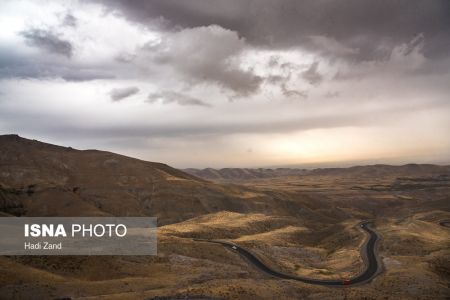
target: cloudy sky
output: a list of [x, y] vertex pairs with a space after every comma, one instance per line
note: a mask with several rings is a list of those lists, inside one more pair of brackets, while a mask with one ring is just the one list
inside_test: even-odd
[[176, 167], [247, 167], [301, 165], [340, 165], [362, 163], [450, 162], [450, 1], [383, 0], [378, 1], [344, 0], [279, 1], [275, 0], [103, 0], [43, 1], [1, 0], [0, 8], [0, 134], [17, 133], [22, 136], [81, 149], [103, 149], [148, 160], [164, 162]]

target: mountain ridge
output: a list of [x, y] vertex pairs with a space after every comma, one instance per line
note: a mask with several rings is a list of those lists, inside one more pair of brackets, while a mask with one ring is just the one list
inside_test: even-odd
[[334, 168], [317, 168], [313, 169], [295, 168], [225, 168], [217, 169], [211, 168], [199, 169], [193, 168], [181, 169], [185, 172], [195, 176], [206, 180], [227, 181], [232, 181], [247, 180], [293, 176], [339, 176], [352, 175], [377, 176], [395, 173], [400, 176], [410, 174], [413, 172], [417, 172], [433, 174], [445, 173], [450, 171], [450, 165], [422, 164], [409, 163], [402, 165], [374, 164], [375, 165], [359, 165], [350, 167]]

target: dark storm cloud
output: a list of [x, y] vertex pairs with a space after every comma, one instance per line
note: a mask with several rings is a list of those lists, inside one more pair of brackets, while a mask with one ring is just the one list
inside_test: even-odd
[[417, 0], [381, 0], [377, 1], [365, 0], [345, 0], [325, 1], [309, 0], [305, 1], [287, 0], [282, 1], [264, 0], [223, 0], [219, 1], [201, 0], [93, 0], [104, 4], [107, 8], [120, 10], [128, 19], [146, 24], [156, 20], [165, 19], [162, 23], [168, 28], [189, 28], [214, 24], [236, 31], [251, 43], [262, 47], [281, 48], [300, 46], [331, 56], [344, 57], [358, 60], [379, 59], [386, 58], [391, 48], [398, 44], [411, 40], [414, 36], [423, 33], [427, 42], [424, 51], [427, 57], [449, 56], [450, 47], [450, 0], [433, 0], [429, 1]]
[[319, 62], [315, 61], [317, 62], [312, 63], [310, 67], [305, 71], [301, 73], [301, 77], [311, 84], [313, 85], [317, 85], [320, 84], [323, 79], [323, 77], [318, 71]]
[[136, 55], [128, 53], [119, 53], [115, 58], [115, 59], [117, 62], [126, 64], [132, 62], [136, 57]]
[[21, 32], [21, 34], [25, 39], [27, 44], [31, 46], [43, 49], [49, 52], [65, 56], [69, 58], [73, 55], [73, 48], [72, 44], [68, 41], [61, 38], [53, 32], [47, 30], [41, 29], [29, 29], [29, 30]]
[[67, 81], [86, 81], [100, 79], [112, 79], [116, 77], [111, 71], [94, 68], [90, 66], [80, 65], [75, 67], [66, 61], [58, 61], [53, 58], [49, 58], [42, 55], [38, 57], [27, 56], [11, 51], [11, 49], [0, 47], [0, 78], [36, 78], [40, 79], [57, 78], [61, 78]]
[[112, 89], [109, 94], [112, 101], [117, 102], [115, 101], [120, 101], [126, 98], [136, 94], [139, 92], [139, 88], [134, 86], [131, 87], [119, 88]]
[[115, 76], [111, 74], [111, 72], [99, 70], [93, 70], [89, 68], [85, 69], [79, 68], [81, 69], [74, 70], [71, 68], [69, 69], [65, 69], [64, 72], [59, 72], [59, 76], [66, 81], [77, 82], [96, 80], [107, 79], [113, 79], [117, 78]]
[[75, 27], [77, 26], [77, 18], [70, 13], [67, 13], [62, 21], [62, 25], [64, 26]]
[[149, 94], [147, 102], [150, 103], [154, 103], [159, 101], [163, 103], [163, 104], [176, 103], [183, 106], [203, 106], [207, 107], [212, 106], [199, 99], [186, 95], [184, 95], [180, 93], [168, 91], [164, 91], [160, 93], [153, 93]]
[[296, 98], [308, 98], [308, 94], [307, 91], [303, 91], [299, 90], [289, 89], [286, 84], [287, 83], [283, 83], [282, 85], [281, 83], [281, 88], [282, 94], [286, 97], [291, 98], [295, 97]]
[[241, 38], [234, 32], [215, 25], [200, 27], [184, 29], [171, 34], [167, 34], [161, 43], [155, 45], [151, 44], [144, 47], [143, 50], [147, 52], [153, 62], [160, 66], [168, 66], [175, 70], [178, 75], [182, 76], [184, 81], [190, 84], [198, 84], [211, 83], [219, 86], [234, 93], [234, 96], [246, 96], [257, 92], [263, 80], [262, 78], [254, 74], [252, 70], [245, 70], [240, 67], [240, 63], [239, 56], [246, 46], [245, 40]]

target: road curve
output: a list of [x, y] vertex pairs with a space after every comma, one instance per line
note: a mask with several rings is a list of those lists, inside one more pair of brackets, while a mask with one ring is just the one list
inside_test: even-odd
[[197, 241], [215, 243], [220, 244], [229, 249], [236, 251], [256, 267], [267, 274], [283, 279], [289, 279], [311, 284], [327, 286], [345, 286], [358, 284], [370, 281], [379, 273], [380, 266], [376, 256], [376, 243], [379, 238], [376, 232], [370, 228], [370, 222], [366, 221], [359, 224], [359, 226], [368, 234], [368, 238], [361, 249], [361, 253], [366, 267], [362, 273], [354, 277], [347, 280], [329, 280], [313, 279], [284, 273], [273, 269], [265, 264], [248, 250], [230, 242], [214, 240], [198, 239], [193, 239]]

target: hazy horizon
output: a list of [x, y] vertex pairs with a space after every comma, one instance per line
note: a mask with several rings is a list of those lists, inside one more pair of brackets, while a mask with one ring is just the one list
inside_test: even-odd
[[178, 168], [296, 166], [310, 165], [323, 166], [383, 163], [389, 164], [450, 162], [450, 22], [448, 1], [282, 1], [217, 1], [206, 5], [202, 0], [174, 1], [104, 1], [100, 0], [46, 1], [46, 6], [35, 0], [7, 1], [0, 3], [0, 134], [16, 133], [25, 137], [77, 148], [106, 150], [150, 161], [162, 162]]
[[80, 151], [90, 150], [106, 151], [135, 158], [146, 161], [164, 163], [179, 169], [203, 169], [212, 168], [216, 169], [231, 168], [248, 168], [252, 169], [265, 168], [271, 169], [280, 168], [305, 169], [326, 168], [344, 168], [357, 166], [380, 165], [400, 166], [410, 164], [431, 164], [445, 166], [450, 164], [448, 161], [439, 161], [423, 160], [423, 161], [411, 159], [397, 160], [388, 160], [384, 159], [376, 160], [358, 160], [350, 161], [328, 162], [309, 163], [299, 164], [277, 165], [219, 165], [221, 164], [213, 165], [198, 165], [200, 166], [190, 165], [182, 166], [172, 165], [162, 161], [149, 160], [141, 157], [128, 155], [124, 153], [116, 152], [106, 149], [94, 148], [77, 148], [70, 145], [62, 144], [52, 144], [51, 142], [44, 140], [38, 140], [29, 136], [22, 136], [16, 133], [9, 133], [3, 134], [0, 135], [18, 135], [19, 137], [40, 142], [63, 147], [70, 147]]

